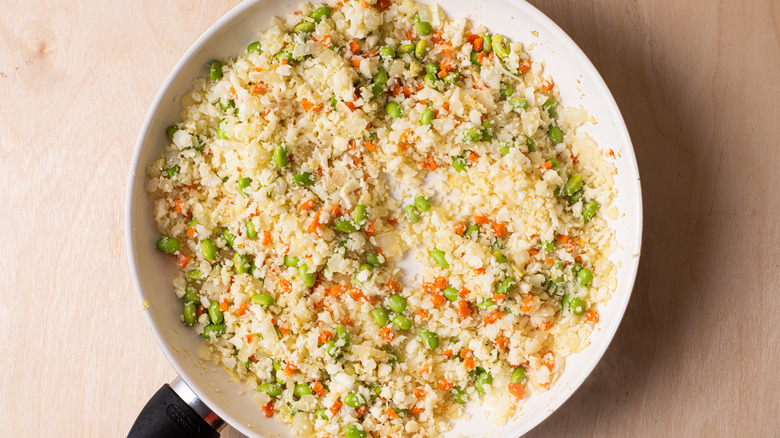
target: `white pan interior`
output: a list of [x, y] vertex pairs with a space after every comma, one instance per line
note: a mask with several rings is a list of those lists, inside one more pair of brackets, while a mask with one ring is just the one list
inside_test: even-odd
[[[228, 12], [206, 31], [183, 56], [167, 78], [151, 107], [138, 138], [128, 186], [126, 225], [130, 263], [139, 298], [147, 303], [146, 318], [159, 344], [176, 370], [202, 400], [230, 424], [247, 435], [258, 437], [293, 437], [287, 427], [263, 416], [253, 399], [251, 387], [232, 381], [224, 370], [198, 359], [197, 351], [203, 340], [180, 322], [181, 304], [172, 291], [171, 282], [176, 264], [154, 248], [158, 236], [152, 217], [152, 204], [145, 192], [145, 169], [162, 151], [167, 142], [165, 128], [176, 121], [181, 110], [179, 98], [190, 90], [192, 78], [206, 75], [210, 60], [239, 55], [270, 22], [271, 16], [285, 14], [295, 9], [298, 3], [293, 0], [247, 0]], [[618, 266], [618, 287], [607, 305], [599, 308], [601, 320], [590, 339], [591, 345], [583, 351], [568, 358], [565, 370], [555, 386], [543, 394], [533, 394], [525, 400], [522, 413], [513, 421], [501, 427], [495, 427], [472, 407], [473, 414], [469, 421], [458, 421], [449, 436], [517, 437], [537, 425], [562, 404], [586, 378], [606, 349], [620, 322], [628, 302], [636, 273], [641, 239], [642, 209], [638, 170], [627, 129], [612, 96], [596, 70], [572, 40], [549, 19], [529, 4], [518, 0], [449, 0], [440, 3], [450, 18], [467, 17], [488, 27], [492, 33], [500, 33], [525, 43], [534, 61], [544, 61], [560, 89], [563, 104], [567, 106], [584, 106], [598, 123], [584, 127], [603, 149], [612, 149], [615, 154], [618, 219], [611, 222], [619, 245], [613, 258]]]

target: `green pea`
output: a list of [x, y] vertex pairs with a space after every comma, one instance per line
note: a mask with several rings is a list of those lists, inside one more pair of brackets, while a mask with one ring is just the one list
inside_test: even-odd
[[348, 406], [353, 408], [357, 408], [365, 405], [367, 400], [360, 394], [355, 392], [347, 394], [344, 398], [344, 403]]
[[452, 159], [452, 167], [457, 171], [466, 171], [466, 169], [468, 165], [468, 163], [465, 157], [465, 151], [464, 154], [457, 156], [453, 156]]
[[451, 390], [451, 393], [453, 400], [460, 404], [464, 404], [467, 403], [467, 392], [459, 387], [456, 387]]
[[184, 323], [188, 326], [193, 326], [196, 321], [196, 316], [197, 312], [195, 302], [190, 302], [185, 304], [183, 309], [183, 313]]
[[367, 253], [366, 256], [366, 262], [373, 267], [378, 267], [382, 266], [382, 262], [379, 259], [378, 255], [375, 253]]
[[554, 249], [554, 243], [551, 241], [541, 241], [540, 244], [541, 247], [544, 251], [549, 252], [553, 251]]
[[426, 198], [422, 196], [417, 196], [414, 200], [414, 204], [417, 209], [422, 212], [426, 212], [430, 210], [431, 209], [431, 205], [430, 201]]
[[421, 219], [419, 212], [415, 206], [410, 204], [405, 207], [404, 210], [408, 221], [413, 224], [418, 223]]
[[284, 145], [280, 145], [275, 148], [273, 158], [274, 162], [278, 167], [282, 168], [288, 165], [289, 161], [288, 151]]
[[294, 26], [294, 31], [297, 33], [309, 33], [314, 31], [315, 29], [315, 22], [304, 21]]
[[224, 230], [223, 228], [222, 236], [226, 241], [229, 247], [233, 248], [235, 243], [235, 235], [229, 232], [227, 228], [225, 228]]
[[378, 69], [377, 73], [374, 75], [373, 80], [375, 83], [383, 85], [387, 84], [388, 78], [387, 73], [383, 66], [379, 66]]
[[274, 304], [275, 300], [271, 295], [264, 293], [258, 293], [251, 296], [250, 301], [254, 304], [265, 306], [270, 306]]
[[305, 287], [310, 288], [315, 285], [317, 276], [316, 273], [310, 273], [308, 265], [303, 262], [298, 268], [298, 273], [299, 277], [302, 281]]
[[439, 338], [437, 334], [433, 332], [426, 329], [421, 329], [419, 335], [422, 341], [429, 349], [434, 350], [438, 347], [439, 343]]
[[496, 289], [496, 294], [508, 294], [516, 284], [516, 280], [512, 277], [507, 277], [499, 283]]
[[402, 114], [402, 112], [401, 107], [399, 103], [394, 101], [389, 101], [386, 105], [385, 109], [387, 114], [394, 118], [400, 118]]
[[216, 260], [217, 252], [217, 247], [212, 240], [206, 239], [201, 242], [201, 249], [204, 256], [207, 260], [212, 261]]
[[527, 137], [526, 140], [526, 145], [528, 149], [529, 154], [530, 153], [535, 151], [536, 143], [534, 139], [530, 137]]
[[557, 103], [554, 99], [550, 98], [548, 98], [542, 105], [542, 109], [546, 111], [548, 114], [550, 118], [555, 118], [557, 113], [556, 109], [556, 105]]
[[563, 140], [563, 134], [560, 128], [561, 127], [555, 126], [557, 125], [553, 125], [549, 127], [548, 135], [553, 144], [558, 144], [562, 142]]
[[196, 269], [192, 269], [194, 270], [189, 271], [187, 275], [189, 279], [195, 280], [198, 281], [202, 279], [202, 275], [203, 275], [201, 271]]
[[188, 285], [185, 290], [185, 293], [182, 298], [185, 303], [192, 303], [197, 301], [198, 300], [197, 291], [194, 287]]
[[403, 44], [399, 46], [398, 51], [399, 53], [404, 54], [408, 54], [414, 52], [417, 46], [413, 43], [409, 43], [407, 44]]
[[396, 54], [396, 52], [394, 48], [387, 46], [383, 46], [385, 47], [380, 48], [379, 53], [382, 57], [389, 58], [395, 58]]
[[375, 322], [378, 326], [383, 327], [388, 324], [389, 320], [387, 312], [384, 308], [380, 307], [375, 307], [370, 313]]
[[299, 258], [297, 257], [292, 257], [286, 254], [285, 253], [283, 260], [283, 265], [289, 267], [298, 267], [299, 263]]
[[219, 303], [216, 301], [211, 301], [208, 307], [208, 313], [210, 321], [214, 324], [221, 324], [224, 320], [224, 316], [222, 311], [219, 307]]
[[211, 79], [211, 80], [215, 81], [219, 79], [223, 76], [222, 68], [222, 64], [219, 60], [215, 60], [211, 62], [210, 67], [209, 75]]
[[446, 259], [444, 251], [437, 249], [432, 249], [429, 254], [430, 256], [439, 267], [446, 269], [450, 266]]
[[335, 340], [329, 340], [325, 345], [325, 350], [327, 354], [331, 356], [335, 356], [336, 355], [338, 351], [338, 347], [336, 347], [335, 342]]
[[477, 237], [479, 233], [480, 228], [479, 224], [475, 223], [470, 223], [467, 227], [465, 234], [467, 238], [473, 239]]
[[439, 65], [437, 63], [433, 62], [428, 62], [426, 65], [426, 72], [433, 75], [437, 75], [439, 73], [440, 69]]
[[432, 30], [432, 28], [431, 23], [423, 21], [419, 21], [415, 23], [415, 27], [417, 31], [420, 35], [427, 36], [431, 34]]
[[586, 203], [582, 210], [582, 216], [584, 221], [587, 222], [595, 216], [599, 209], [601, 205], [594, 201]]
[[482, 66], [481, 65], [481, 63], [479, 59], [479, 52], [475, 51], [477, 50], [472, 50], [470, 54], [470, 59], [472, 63], [473, 64]]
[[568, 306], [572, 311], [576, 315], [581, 315], [585, 313], [587, 309], [585, 301], [581, 298], [577, 297], [573, 297], [569, 302]]
[[335, 328], [336, 338], [344, 341], [344, 347], [346, 347], [350, 345], [350, 335], [345, 325], [341, 324], [338, 324]]
[[353, 220], [356, 226], [361, 226], [368, 220], [368, 215], [367, 206], [363, 204], [357, 204], [354, 209], [352, 214]]
[[313, 185], [315, 181], [312, 172], [301, 172], [295, 174], [293, 178], [293, 183], [298, 186], [309, 186]]
[[469, 143], [473, 143], [481, 140], [482, 138], [482, 133], [480, 129], [478, 128], [469, 128], [465, 133], [464, 140]]
[[507, 259], [506, 258], [500, 251], [497, 250], [493, 252], [493, 255], [497, 262], [503, 264], [507, 263]]
[[318, 419], [324, 420], [328, 420], [328, 417], [325, 408], [320, 408], [315, 411], [315, 417]]
[[245, 190], [245, 189], [249, 187], [250, 186], [252, 182], [251, 178], [247, 177], [242, 177], [238, 179], [238, 188], [243, 194]]
[[331, 16], [332, 10], [330, 6], [324, 5], [314, 10], [309, 16], [316, 21], [320, 21], [324, 18], [328, 18]]
[[575, 174], [570, 177], [564, 187], [564, 192], [567, 196], [571, 196], [582, 188], [583, 184], [583, 178], [581, 174]]
[[460, 75], [457, 71], [452, 71], [448, 73], [441, 79], [446, 83], [453, 84], [459, 81], [460, 79]]
[[412, 321], [408, 318], [405, 316], [401, 314], [396, 314], [398, 315], [395, 315], [392, 321], [394, 325], [395, 325], [400, 329], [405, 330], [409, 330], [412, 326]]
[[335, 96], [331, 96], [330, 100], [330, 104], [333, 109], [334, 110], [338, 109], [337, 108], [338, 101]]
[[156, 247], [161, 251], [169, 254], [173, 254], [180, 250], [180, 242], [175, 238], [165, 236], [161, 238], [156, 242]]
[[279, 384], [273, 383], [262, 383], [258, 385], [258, 391], [264, 393], [273, 398], [280, 396], [282, 393], [282, 388]]
[[258, 235], [253, 221], [249, 220], [246, 224], [247, 233], [247, 237], [251, 239], [255, 239]]
[[258, 41], [252, 42], [254, 43], [249, 44], [247, 48], [247, 52], [252, 53], [260, 53], [262, 52], [260, 42]]
[[224, 333], [226, 328], [225, 324], [212, 324], [207, 326], [203, 329], [202, 336], [207, 339], [211, 339]]
[[488, 372], [484, 371], [477, 375], [475, 382], [475, 388], [479, 393], [484, 394], [486, 393], [485, 385], [491, 385], [493, 381], [492, 375]]
[[387, 306], [393, 311], [399, 313], [403, 313], [407, 306], [407, 302], [404, 298], [397, 294], [393, 294], [388, 297], [387, 302]]
[[501, 35], [496, 35], [491, 38], [491, 45], [493, 50], [499, 58], [504, 59], [510, 54], [511, 49], [509, 41]]
[[243, 274], [249, 272], [249, 261], [245, 255], [239, 253], [235, 253], [233, 258], [234, 260], [234, 265], [236, 273]]
[[347, 233], [350, 233], [358, 231], [358, 229], [351, 221], [344, 219], [337, 219], [334, 223], [334, 227], [339, 231]]
[[424, 82], [427, 87], [433, 89], [437, 89], [436, 82], [437, 82], [437, 78], [435, 74], [431, 73], [427, 73], [424, 77]]
[[514, 89], [512, 85], [508, 84], [507, 84], [502, 87], [500, 91], [501, 95], [505, 97], [506, 98], [508, 98], [514, 94]]
[[180, 170], [180, 166], [178, 165], [174, 165], [174, 166], [167, 168], [165, 171], [168, 178], [172, 178], [178, 174], [179, 174]]
[[179, 129], [177, 126], [173, 125], [170, 126], [166, 128], [166, 134], [169, 139], [169, 140], [173, 141], [174, 136], [175, 134]]
[[458, 290], [453, 287], [448, 287], [443, 290], [443, 293], [444, 297], [450, 301], [457, 301], [459, 297]]
[[431, 125], [434, 119], [435, 115], [434, 110], [430, 108], [427, 108], [421, 115], [421, 119], [420, 121], [421, 125]]
[[352, 424], [345, 427], [343, 430], [345, 438], [366, 438], [366, 433], [360, 426]]
[[510, 383], [513, 384], [522, 384], [525, 379], [525, 371], [523, 367], [517, 367], [513, 372], [510, 379]]
[[294, 396], [299, 398], [305, 395], [311, 395], [313, 392], [312, 388], [307, 384], [296, 384], [293, 389], [293, 394]]
[[582, 287], [586, 287], [592, 282], [593, 274], [591, 270], [587, 268], [582, 268], [577, 274], [578, 284]]
[[491, 299], [487, 299], [478, 303], [477, 306], [480, 310], [485, 310], [497, 304]]
[[509, 142], [505, 142], [500, 145], [500, 146], [499, 150], [501, 154], [505, 156], [506, 155], [510, 152], [513, 145], [513, 144]]
[[492, 50], [492, 39], [490, 35], [489, 34], [485, 34], [482, 36], [483, 40], [483, 51], [487, 53], [491, 52]]

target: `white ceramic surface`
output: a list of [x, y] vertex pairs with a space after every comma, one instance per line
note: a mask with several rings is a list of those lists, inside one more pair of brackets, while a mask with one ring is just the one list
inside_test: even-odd
[[[230, 381], [225, 370], [197, 359], [197, 350], [203, 339], [180, 323], [181, 303], [172, 292], [170, 284], [176, 265], [154, 248], [158, 236], [152, 217], [152, 204], [145, 192], [145, 169], [158, 155], [167, 143], [165, 128], [176, 121], [181, 110], [178, 99], [190, 90], [192, 78], [207, 75], [207, 65], [211, 59], [230, 57], [240, 54], [270, 22], [270, 16], [287, 14], [297, 6], [296, 0], [247, 0], [228, 12], [209, 28], [185, 53], [163, 84], [148, 113], [137, 141], [127, 192], [126, 231], [130, 264], [139, 298], [149, 304], [145, 316], [160, 346], [176, 370], [205, 403], [235, 428], [252, 437], [293, 437], [286, 426], [264, 417], [252, 397], [252, 390], [244, 385]], [[534, 61], [543, 61], [560, 89], [563, 104], [567, 106], [584, 106], [598, 123], [584, 127], [601, 147], [615, 151], [618, 174], [615, 180], [618, 195], [615, 205], [620, 211], [619, 218], [611, 223], [619, 245], [613, 259], [618, 265], [618, 287], [611, 300], [600, 308], [601, 321], [590, 338], [592, 344], [583, 351], [568, 358], [565, 370], [555, 386], [545, 393], [533, 395], [524, 401], [523, 413], [503, 427], [496, 427], [477, 413], [468, 421], [458, 421], [449, 437], [462, 436], [518, 437], [539, 424], [564, 402], [587, 377], [603, 354], [617, 329], [629, 300], [637, 268], [641, 241], [642, 207], [638, 171], [628, 132], [612, 96], [594, 67], [571, 39], [549, 19], [529, 4], [518, 0], [450, 0], [440, 3], [450, 18], [465, 16], [488, 27], [492, 33], [500, 33], [525, 43]]]

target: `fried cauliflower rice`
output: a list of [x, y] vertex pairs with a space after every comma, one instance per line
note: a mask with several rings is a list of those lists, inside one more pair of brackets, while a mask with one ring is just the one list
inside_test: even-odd
[[255, 390], [261, 414], [292, 424], [295, 436], [337, 437], [440, 436], [471, 402], [489, 406], [497, 423], [505, 422], [522, 408], [524, 398], [553, 386], [569, 355], [582, 349], [598, 320], [597, 305], [608, 299], [616, 284], [611, 256], [615, 240], [603, 215], [614, 198], [613, 169], [595, 143], [576, 128], [588, 120], [585, 109], [561, 106], [557, 88], [540, 61], [530, 59], [522, 45], [461, 19], [449, 21], [438, 6], [385, 0], [343, 1], [309, 5], [273, 24], [241, 56], [211, 63], [209, 77], [194, 80], [192, 93], [182, 98], [181, 121], [167, 130], [171, 143], [148, 171], [147, 189], [154, 201], [159, 249], [176, 257], [180, 269], [172, 284], [183, 305], [182, 321], [207, 339], [200, 355], [220, 364]]

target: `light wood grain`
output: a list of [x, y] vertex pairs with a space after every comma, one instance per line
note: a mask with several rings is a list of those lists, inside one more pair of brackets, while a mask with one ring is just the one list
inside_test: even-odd
[[[600, 70], [621, 108], [634, 141], [642, 178], [645, 213], [644, 249], [638, 279], [626, 317], [608, 352], [582, 388], [558, 411], [527, 436], [776, 436], [780, 427], [780, 381], [776, 371], [780, 357], [780, 343], [776, 331], [780, 301], [780, 240], [778, 180], [780, 164], [780, 2], [771, 0], [717, 1], [667, 0], [531, 0], [573, 37]], [[0, 18], [0, 155], [0, 251], [6, 266], [0, 288], [3, 322], [0, 412], [4, 413], [3, 436], [123, 436], [149, 396], [174, 374], [145, 325], [131, 283], [123, 239], [124, 189], [133, 146], [142, 118], [169, 69], [197, 36], [237, 1], [14, 1], [5, 3]], [[229, 429], [223, 436], [240, 437]]]

